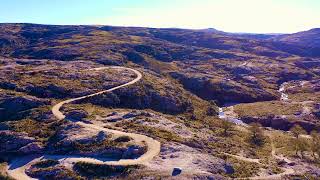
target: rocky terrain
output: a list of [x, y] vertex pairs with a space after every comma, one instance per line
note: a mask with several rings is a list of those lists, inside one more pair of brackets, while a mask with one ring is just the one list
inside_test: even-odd
[[278, 101], [261, 102], [246, 104], [239, 104], [234, 107], [234, 113], [242, 120], [247, 123], [254, 122], [258, 122], [265, 126], [271, 127], [282, 130], [288, 131], [294, 124], [298, 124], [303, 127], [306, 131], [310, 132], [313, 130], [319, 131], [320, 126], [319, 121], [319, 83], [318, 79], [313, 81], [292, 81], [285, 84], [285, 91], [288, 97], [286, 99], [282, 99]]
[[[277, 35], [235, 34], [212, 30], [203, 30], [136, 28], [101, 26], [63, 26], [24, 24], [0, 24], [0, 178], [31, 179], [101, 179], [105, 178], [120, 179], [158, 179], [230, 179], [235, 178], [270, 179], [293, 178], [316, 179], [320, 173], [319, 166], [318, 135], [320, 128], [320, 78], [319, 29], [291, 34]], [[52, 109], [59, 103], [78, 97], [87, 97], [63, 104], [59, 110], [65, 117], [60, 120]], [[121, 86], [139, 77], [130, 68], [141, 73], [141, 78], [129, 85]], [[292, 127], [302, 126], [301, 134], [296, 135]], [[94, 94], [115, 87], [119, 89], [99, 94]], [[228, 120], [243, 124], [227, 124]], [[119, 66], [128, 68], [107, 68], [112, 66]], [[265, 127], [260, 127], [249, 123], [258, 123]]]

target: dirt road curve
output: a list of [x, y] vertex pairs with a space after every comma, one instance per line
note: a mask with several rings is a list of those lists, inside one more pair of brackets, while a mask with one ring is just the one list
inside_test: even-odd
[[[113, 165], [124, 165], [122, 166], [131, 165], [136, 165], [143, 164], [151, 160], [160, 153], [160, 143], [152, 138], [143, 135], [132, 133], [128, 133], [120, 131], [109, 129], [92, 124], [88, 124], [81, 122], [75, 122], [84, 127], [90, 128], [99, 131], [103, 131], [108, 133], [112, 133], [116, 135], [123, 136], [123, 135], [131, 137], [136, 142], [144, 143], [147, 147], [147, 152], [138, 158], [136, 159], [128, 159], [116, 161], [105, 161], [98, 159], [85, 157], [63, 156], [63, 162], [69, 162], [66, 164], [71, 164], [77, 162], [85, 162], [98, 164]], [[59, 109], [65, 104], [73, 102], [94, 96], [113, 91], [120, 88], [131, 85], [137, 82], [142, 78], [142, 74], [138, 71], [134, 69], [124, 67], [112, 66], [110, 67], [105, 67], [90, 69], [92, 71], [97, 71], [107, 69], [120, 69], [132, 71], [138, 76], [133, 80], [129, 82], [119, 86], [92, 94], [84, 96], [63, 101], [57, 104], [52, 108], [52, 112], [57, 119], [61, 120], [65, 119], [65, 115]], [[21, 180], [27, 180], [34, 179], [25, 174], [25, 170], [29, 168], [33, 163], [47, 156], [53, 159], [60, 159], [61, 161], [61, 156], [44, 155], [40, 157], [31, 156], [27, 156], [11, 162], [9, 166], [7, 171], [10, 176], [16, 179]]]

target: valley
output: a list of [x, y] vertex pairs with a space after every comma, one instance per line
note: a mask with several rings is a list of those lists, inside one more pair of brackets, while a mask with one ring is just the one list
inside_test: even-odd
[[317, 53], [320, 47], [316, 36], [320, 35], [319, 29], [291, 34], [261, 36], [257, 33], [252, 35], [231, 33], [213, 30], [202, 30], [101, 26], [76, 26], [25, 24], [4, 24], [0, 25], [0, 179], [155, 179], [317, 179], [320, 175], [319, 161], [320, 127], [320, 55]]

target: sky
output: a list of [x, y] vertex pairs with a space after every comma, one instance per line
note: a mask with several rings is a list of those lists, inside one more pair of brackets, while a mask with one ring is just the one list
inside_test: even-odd
[[164, 28], [179, 28], [198, 29], [213, 28], [224, 31], [229, 32], [266, 33], [291, 33], [316, 28], [320, 28], [320, 0], [0, 0], [0, 23], [28, 23], [47, 24], [70, 25], [103, 25], [126, 26], [134, 26]]

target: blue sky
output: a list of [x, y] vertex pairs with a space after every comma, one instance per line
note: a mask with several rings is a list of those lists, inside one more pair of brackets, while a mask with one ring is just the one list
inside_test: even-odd
[[125, 26], [162, 27], [174, 27], [198, 29], [207, 28], [214, 28], [225, 31], [232, 32], [273, 33], [290, 33], [320, 27], [320, 0], [2, 0], [0, 7], [0, 22], [18, 22], [48, 24], [87, 24], [91, 25], [95, 24]]

